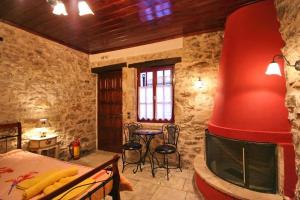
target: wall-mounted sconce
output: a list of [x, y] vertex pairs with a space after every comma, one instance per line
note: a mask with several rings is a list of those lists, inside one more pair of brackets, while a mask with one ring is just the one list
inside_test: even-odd
[[40, 131], [40, 137], [46, 137], [47, 129], [50, 125], [47, 119], [40, 119], [37, 125], [37, 127]]
[[291, 65], [290, 63], [284, 55], [280, 54], [279, 55], [275, 55], [273, 58], [272, 62], [269, 64], [265, 73], [267, 75], [275, 75], [282, 76], [281, 71], [279, 65], [275, 60], [277, 58], [281, 58], [285, 60], [287, 65], [291, 67], [296, 67], [294, 68], [298, 71], [300, 71], [300, 60], [297, 60], [294, 65]]
[[197, 81], [195, 83], [195, 87], [200, 89], [204, 87], [204, 83], [202, 79], [199, 77]]

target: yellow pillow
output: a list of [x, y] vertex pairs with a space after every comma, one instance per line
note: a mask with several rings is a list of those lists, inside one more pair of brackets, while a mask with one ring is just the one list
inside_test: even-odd
[[74, 180], [77, 176], [73, 176], [71, 177], [67, 177], [63, 178], [51, 185], [50, 185], [43, 190], [43, 193], [47, 195], [48, 194], [52, 193], [55, 189], [56, 190], [61, 187]]
[[67, 177], [73, 176], [77, 174], [78, 173], [78, 169], [76, 168], [67, 168], [69, 169], [64, 169], [57, 172], [45, 178], [36, 184], [25, 190], [24, 189], [23, 198], [25, 199], [29, 199], [40, 193], [48, 186], [54, 184], [54, 183], [62, 178]]
[[52, 175], [53, 174], [57, 172], [57, 170], [50, 170], [52, 171], [45, 172], [38, 175], [33, 178], [29, 179], [27, 179], [19, 183], [18, 182], [17, 188], [23, 190], [27, 189], [38, 183], [43, 180], [47, 177]]

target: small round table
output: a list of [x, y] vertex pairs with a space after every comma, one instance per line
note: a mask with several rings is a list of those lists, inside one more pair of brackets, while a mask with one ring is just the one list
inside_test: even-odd
[[151, 170], [152, 168], [152, 160], [149, 154], [150, 153], [151, 155], [150, 149], [150, 145], [153, 138], [157, 135], [159, 135], [163, 133], [163, 131], [158, 129], [138, 129], [134, 131], [134, 134], [139, 135], [144, 142], [146, 147], [146, 151], [145, 152], [141, 158], [141, 161], [144, 165], [145, 163], [145, 159], [148, 154], [149, 162], [150, 160]]

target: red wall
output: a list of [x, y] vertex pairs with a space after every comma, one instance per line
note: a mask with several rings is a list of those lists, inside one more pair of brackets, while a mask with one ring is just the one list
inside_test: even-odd
[[[229, 16], [226, 23], [224, 42], [220, 65], [219, 87], [215, 99], [215, 104], [213, 114], [210, 122], [210, 126], [254, 132], [269, 132], [273, 133], [276, 132], [289, 134], [290, 130], [290, 125], [288, 119], [288, 113], [285, 104], [285, 96], [286, 92], [285, 79], [284, 75], [282, 77], [265, 75], [265, 71], [273, 56], [281, 53], [280, 49], [285, 45], [279, 32], [279, 25], [273, 0], [269, 0], [247, 6], [240, 9]], [[282, 67], [283, 62], [280, 62], [282, 74], [284, 74]]]

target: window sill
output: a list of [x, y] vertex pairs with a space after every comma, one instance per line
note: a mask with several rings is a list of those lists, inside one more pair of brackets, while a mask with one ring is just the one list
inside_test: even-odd
[[149, 123], [158, 124], [163, 124], [170, 123], [174, 123], [174, 120], [167, 121], [159, 120], [150, 120], [152, 121], [148, 120], [138, 120], [136, 121], [140, 123], [144, 123], [151, 124]]

